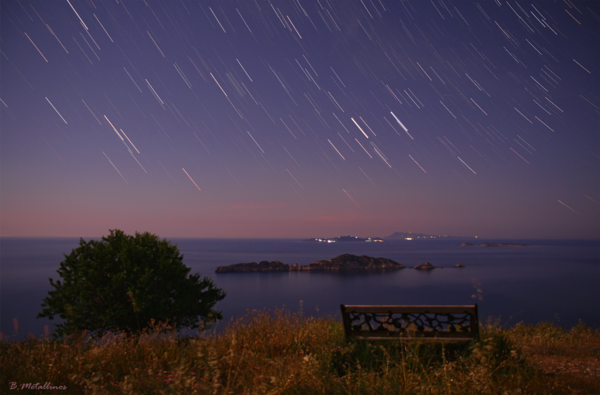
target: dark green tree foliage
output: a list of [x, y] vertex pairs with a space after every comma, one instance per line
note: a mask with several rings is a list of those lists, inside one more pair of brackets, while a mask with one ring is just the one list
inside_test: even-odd
[[122, 230], [110, 230], [110, 234], [99, 241], [80, 239], [80, 245], [64, 258], [57, 271], [62, 280], [54, 281], [50, 278], [50, 283], [54, 288], [42, 303], [42, 312], [37, 316], [53, 319], [56, 315], [66, 321], [57, 325], [56, 336], [61, 337], [85, 330], [96, 336], [109, 332], [139, 332], [150, 325], [152, 320], [163, 322], [167, 321], [176, 328], [207, 329], [213, 321], [222, 319], [221, 313], [213, 309], [214, 305], [225, 297], [225, 291], [215, 287], [212, 279], [206, 277], [200, 278], [199, 274], [188, 275], [191, 269], [184, 265], [183, 258], [176, 245], [147, 232], [128, 236]]

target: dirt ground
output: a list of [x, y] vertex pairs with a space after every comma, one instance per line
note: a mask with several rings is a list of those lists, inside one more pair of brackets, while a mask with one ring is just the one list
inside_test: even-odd
[[521, 345], [521, 349], [526, 357], [540, 372], [548, 377], [548, 379], [554, 381], [560, 389], [558, 393], [573, 394], [587, 394], [600, 395], [600, 341], [590, 343], [557, 347], [549, 347], [538, 345]]

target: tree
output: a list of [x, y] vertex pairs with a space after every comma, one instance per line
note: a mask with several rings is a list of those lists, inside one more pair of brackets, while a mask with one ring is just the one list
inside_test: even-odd
[[107, 332], [139, 332], [150, 325], [152, 321], [167, 322], [176, 328], [207, 329], [213, 321], [222, 319], [221, 313], [213, 309], [214, 305], [225, 297], [225, 292], [214, 286], [213, 280], [207, 277], [200, 278], [199, 274], [188, 275], [191, 269], [186, 266], [177, 246], [148, 232], [126, 235], [123, 231], [114, 229], [100, 241], [80, 239], [80, 243], [61, 263], [57, 272], [62, 279], [55, 282], [49, 277], [50, 284], [54, 288], [44, 300], [38, 318], [45, 317], [52, 319], [57, 315], [66, 322], [57, 325], [56, 336], [61, 337], [85, 330], [97, 337]]

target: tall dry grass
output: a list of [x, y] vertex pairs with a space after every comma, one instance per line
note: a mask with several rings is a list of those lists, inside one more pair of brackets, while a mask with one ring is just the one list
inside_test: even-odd
[[33, 337], [19, 341], [1, 340], [0, 345], [0, 391], [5, 394], [12, 385], [35, 383], [67, 386], [65, 393], [84, 394], [405, 394], [546, 394], [561, 393], [560, 383], [553, 382], [529, 365], [516, 345], [518, 341], [576, 342], [599, 333], [581, 329], [572, 333], [558, 330], [551, 325], [533, 326], [520, 326], [507, 330], [492, 326], [481, 328], [480, 338], [465, 346], [446, 344], [428, 344], [421, 342], [346, 342], [342, 324], [331, 318], [308, 317], [282, 309], [273, 310], [249, 311], [217, 334], [184, 338], [179, 337], [165, 325], [158, 325], [139, 336], [107, 335], [100, 339], [92, 340], [82, 336], [57, 341]]

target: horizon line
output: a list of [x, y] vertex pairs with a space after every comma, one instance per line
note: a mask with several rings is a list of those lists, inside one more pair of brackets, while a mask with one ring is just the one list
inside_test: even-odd
[[[600, 241], [600, 237], [593, 238], [553, 237], [487, 237], [465, 236], [449, 236], [435, 238], [460, 238], [482, 240], [560, 240], [595, 240]], [[260, 236], [254, 237], [228, 237], [184, 236], [157, 236], [162, 239], [229, 239], [233, 240], [237, 239], [250, 240], [254, 240], [258, 239], [265, 240], [291, 240], [289, 239], [303, 240], [318, 239], [315, 237], [264, 237]], [[90, 238], [101, 238], [107, 235], [97, 236], [85, 236], [63, 235], [56, 236], [54, 235], [49, 236], [35, 235], [0, 235], [0, 238], [81, 238], [85, 239]], [[388, 239], [384, 237], [379, 237], [367, 236], [373, 238], [380, 238], [384, 240], [403, 241], [408, 242], [416, 240], [406, 240], [402, 238], [398, 238]], [[320, 239], [343, 237], [345, 236], [336, 236], [334, 237], [325, 237]], [[431, 240], [431, 238], [423, 238], [423, 240]], [[137, 232], [141, 234], [145, 232]], [[360, 237], [364, 239], [368, 237]]]

